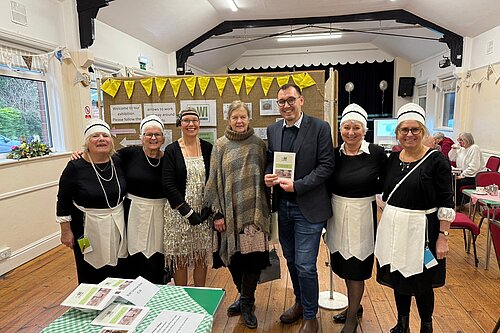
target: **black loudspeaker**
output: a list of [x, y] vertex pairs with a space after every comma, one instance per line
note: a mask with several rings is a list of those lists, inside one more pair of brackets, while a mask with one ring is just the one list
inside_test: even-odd
[[413, 89], [415, 84], [416, 78], [414, 77], [400, 77], [399, 79], [398, 96], [405, 97], [409, 97], [413, 96]]

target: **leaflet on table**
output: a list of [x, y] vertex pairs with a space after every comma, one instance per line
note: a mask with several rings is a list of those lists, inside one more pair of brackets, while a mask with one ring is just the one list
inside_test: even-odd
[[279, 178], [283, 178], [294, 179], [295, 159], [295, 153], [285, 152], [274, 152], [273, 173], [277, 175]]
[[142, 333], [194, 333], [202, 321], [205, 316], [202, 314], [187, 312], [163, 310], [149, 326]]
[[112, 302], [113, 297], [115, 294], [115, 289], [107, 287], [90, 284], [81, 283], [60, 305], [83, 309], [102, 310], [108, 305]]
[[137, 278], [124, 289], [120, 292], [119, 297], [122, 298], [131, 303], [138, 306], [143, 306], [159, 291], [159, 287], [144, 278], [140, 276]]
[[101, 286], [113, 288], [115, 288], [116, 289], [115, 294], [119, 295], [121, 292], [133, 282], [134, 282], [134, 279], [133, 279], [111, 278], [109, 277], [103, 281], [98, 285]]
[[132, 329], [124, 329], [109, 327], [104, 327], [97, 333], [132, 333], [136, 330]]
[[93, 325], [105, 326], [123, 329], [134, 329], [145, 317], [149, 311], [149, 308], [141, 307], [136, 306], [117, 303], [114, 303], [102, 311], [91, 323]]

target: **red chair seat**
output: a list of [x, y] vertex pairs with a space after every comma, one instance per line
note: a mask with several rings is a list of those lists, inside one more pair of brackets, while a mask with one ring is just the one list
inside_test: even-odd
[[457, 212], [456, 215], [455, 220], [452, 222], [450, 227], [454, 229], [466, 229], [470, 230], [473, 234], [477, 236], [480, 232], [479, 228], [466, 214]]
[[[483, 205], [481, 212], [480, 212], [483, 217], [487, 217], [488, 215], [488, 210], [489, 210], [490, 218], [493, 218], [493, 213], [494, 209], [489, 209], [485, 207]], [[495, 215], [494, 219], [496, 220], [500, 220], [500, 209], [495, 209]]]
[[462, 229], [464, 238], [464, 243], [466, 252], [469, 253], [470, 246], [467, 245], [466, 234], [465, 230], [469, 230], [471, 233], [469, 240], [471, 240], [473, 245], [474, 255], [474, 263], [477, 268], [479, 261], [477, 257], [476, 243], [476, 239], [480, 232], [480, 228], [465, 214], [458, 212], [456, 214], [455, 220], [451, 223], [450, 228], [453, 229]]

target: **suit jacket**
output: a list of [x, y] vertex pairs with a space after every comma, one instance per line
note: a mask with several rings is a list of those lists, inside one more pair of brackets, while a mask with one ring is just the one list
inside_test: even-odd
[[[309, 116], [303, 113], [303, 119], [292, 150], [296, 153], [294, 177], [294, 188], [296, 195], [297, 202], [302, 213], [307, 220], [314, 223], [318, 223], [323, 222], [332, 216], [332, 210], [329, 192], [328, 193], [326, 182], [333, 172], [334, 166], [334, 155], [330, 127], [328, 123], [319, 119]], [[266, 174], [271, 174], [273, 170], [274, 152], [281, 151], [281, 147], [283, 130], [283, 125], [284, 119], [267, 127], [268, 149], [268, 157], [266, 169]], [[275, 197], [278, 191], [274, 189]]]

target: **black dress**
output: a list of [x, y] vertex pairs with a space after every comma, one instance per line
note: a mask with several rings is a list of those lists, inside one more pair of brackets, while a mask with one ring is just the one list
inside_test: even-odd
[[[370, 154], [363, 153], [356, 156], [349, 156], [340, 152], [339, 148], [335, 148], [335, 170], [329, 181], [329, 188], [333, 194], [350, 198], [360, 198], [369, 197], [382, 192], [382, 188], [387, 158], [387, 156], [383, 148], [374, 144], [370, 144], [369, 147]], [[354, 257], [352, 257], [346, 260], [339, 252], [331, 253], [331, 263], [332, 269], [340, 278], [359, 281], [370, 279], [373, 269], [374, 255], [372, 254], [364, 260], [360, 260]], [[377, 213], [375, 200], [372, 204], [372, 210], [374, 225], [374, 230], [376, 230]]]
[[[440, 153], [433, 153], [409, 176], [393, 194], [388, 204], [398, 207], [415, 210], [427, 210], [440, 207], [453, 208], [453, 199], [451, 169], [449, 161]], [[423, 267], [423, 272], [406, 278], [398, 271], [390, 272], [390, 264], [380, 267], [377, 262], [377, 281], [394, 289], [400, 294], [411, 295], [423, 293], [432, 288], [443, 286], [445, 282], [446, 270], [446, 260], [438, 260], [438, 264], [430, 269]], [[400, 161], [400, 152], [394, 152], [389, 156], [384, 191], [383, 200], [385, 201], [394, 187], [419, 161], [412, 162], [408, 165]], [[429, 241], [429, 248], [436, 258], [436, 243], [439, 233], [440, 223], [436, 212], [426, 215]], [[426, 154], [430, 153], [430, 149]]]
[[[100, 185], [92, 165], [84, 159], [79, 159], [69, 162], [63, 171], [59, 181], [59, 190], [57, 196], [57, 207], [56, 212], [57, 216], [71, 216], [72, 220], [70, 226], [74, 236], [74, 243], [73, 250], [76, 264], [78, 279], [78, 283], [99, 283], [108, 277], [124, 277], [124, 269], [125, 259], [119, 259], [116, 266], [107, 265], [97, 269], [85, 261], [82, 253], [78, 245], [77, 240], [83, 236], [84, 230], [84, 213], [74, 206], [73, 201], [78, 205], [87, 208], [93, 208], [104, 209], [109, 208], [103, 190]], [[115, 175], [112, 180], [108, 182], [102, 180], [102, 184], [106, 193], [108, 201], [111, 207], [117, 206], [117, 202], [121, 202], [126, 190], [125, 179], [118, 160], [113, 157], [121, 189], [121, 198], [118, 197], [119, 190]], [[107, 162], [100, 164], [96, 164], [96, 167], [106, 171], [99, 173], [108, 180], [111, 176], [111, 168]]]
[[[138, 197], [149, 199], [158, 199], [165, 198], [162, 188], [162, 159], [147, 158], [144, 152], [142, 146], [132, 146], [120, 149], [117, 154], [121, 161], [121, 164], [127, 185], [127, 192]], [[129, 256], [128, 261], [128, 268], [126, 274], [128, 278], [137, 278], [139, 275], [156, 284], [163, 284], [170, 281], [168, 271], [165, 270], [165, 259], [162, 253], [157, 252], [148, 258], [142, 253], [137, 253]], [[130, 207], [131, 200], [126, 198], [124, 202], [125, 214], [125, 218], [127, 219]], [[145, 159], [149, 159], [150, 163]]]

